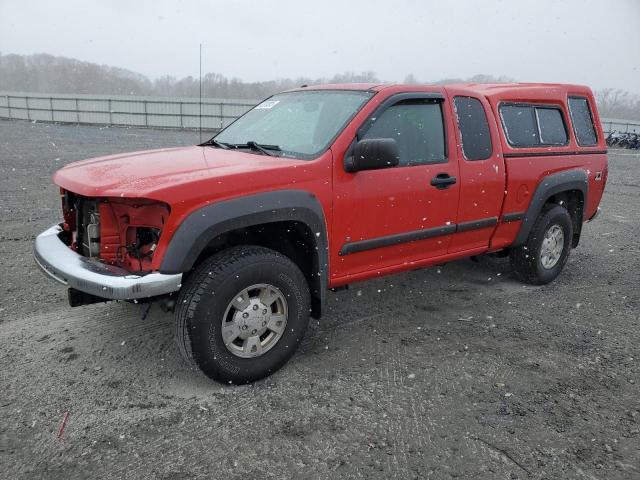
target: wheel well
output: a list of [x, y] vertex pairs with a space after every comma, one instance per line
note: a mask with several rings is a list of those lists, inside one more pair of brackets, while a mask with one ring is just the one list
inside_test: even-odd
[[316, 251], [317, 245], [315, 239], [315, 235], [306, 224], [295, 221], [281, 221], [250, 226], [226, 232], [214, 238], [202, 251], [195, 262], [194, 267], [207, 257], [221, 250], [238, 245], [258, 245], [274, 250], [286, 256], [298, 266], [308, 280], [312, 301], [312, 308], [311, 315], [315, 318], [319, 318], [321, 314], [321, 289], [324, 288], [319, 266], [319, 257]]
[[582, 191], [578, 190], [569, 190], [554, 194], [546, 200], [545, 205], [552, 204], [560, 205], [566, 208], [570, 215], [572, 220], [573, 232], [572, 246], [573, 248], [577, 247], [580, 238], [583, 221], [584, 203], [584, 196]]

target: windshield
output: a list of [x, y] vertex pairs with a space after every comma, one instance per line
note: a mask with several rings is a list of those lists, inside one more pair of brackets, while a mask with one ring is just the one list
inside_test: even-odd
[[214, 137], [215, 142], [236, 148], [247, 148], [256, 144], [270, 148], [269, 153], [274, 155], [305, 159], [314, 158], [328, 147], [330, 143], [347, 123], [374, 93], [365, 91], [329, 90], [299, 91], [277, 94], [262, 102]]

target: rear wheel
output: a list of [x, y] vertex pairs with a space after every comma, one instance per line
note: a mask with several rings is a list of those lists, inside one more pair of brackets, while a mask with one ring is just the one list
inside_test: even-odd
[[310, 296], [306, 279], [298, 267], [288, 258], [275, 251], [255, 246], [240, 246], [221, 251], [203, 262], [186, 281], [178, 299], [176, 313], [177, 339], [183, 356], [210, 377], [219, 381], [233, 383], [247, 383], [267, 376], [279, 369], [292, 356], [304, 334], [309, 320]]
[[567, 260], [571, 247], [571, 241], [573, 234], [572, 220], [567, 210], [563, 206], [550, 204], [545, 206], [533, 226], [525, 243], [511, 250], [510, 261], [515, 274], [521, 281], [536, 285], [542, 285], [550, 282], [558, 276]]

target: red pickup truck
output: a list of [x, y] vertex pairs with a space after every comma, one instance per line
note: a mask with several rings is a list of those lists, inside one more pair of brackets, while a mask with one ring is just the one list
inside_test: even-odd
[[175, 310], [178, 342], [184, 355], [213, 379], [235, 383], [252, 381], [274, 372], [290, 358], [302, 338], [310, 316], [320, 317], [328, 290], [370, 278], [492, 252], [508, 254], [516, 277], [531, 284], [549, 283], [560, 273], [572, 248], [578, 245], [583, 223], [596, 215], [607, 178], [607, 150], [592, 92], [585, 86], [553, 84], [461, 84], [438, 86], [350, 84], [304, 87], [272, 96], [202, 145], [114, 155], [75, 163], [59, 170], [52, 179], [60, 187], [64, 221], [36, 237], [35, 260], [44, 272], [68, 287], [71, 306], [110, 300], [154, 299]]

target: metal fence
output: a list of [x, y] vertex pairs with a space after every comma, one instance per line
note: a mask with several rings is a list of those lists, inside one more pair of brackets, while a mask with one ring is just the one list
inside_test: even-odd
[[601, 121], [603, 129], [605, 133], [618, 132], [627, 132], [640, 133], [640, 121], [632, 121], [621, 119], [614, 119], [602, 118]]
[[[0, 117], [40, 121], [149, 127], [198, 129], [202, 120], [202, 128], [215, 130], [223, 128], [258, 103], [259, 100], [203, 98], [201, 104], [198, 98], [88, 95], [47, 94], [0, 92]], [[640, 121], [601, 118], [603, 129], [607, 134], [613, 131], [640, 133]]]
[[221, 99], [203, 98], [201, 103], [198, 98], [147, 97], [46, 94], [37, 94], [0, 92], [0, 117], [36, 121], [43, 121], [69, 123], [171, 128], [198, 129], [202, 121], [202, 128], [216, 130], [224, 127], [258, 103], [258, 101], [248, 100]]

